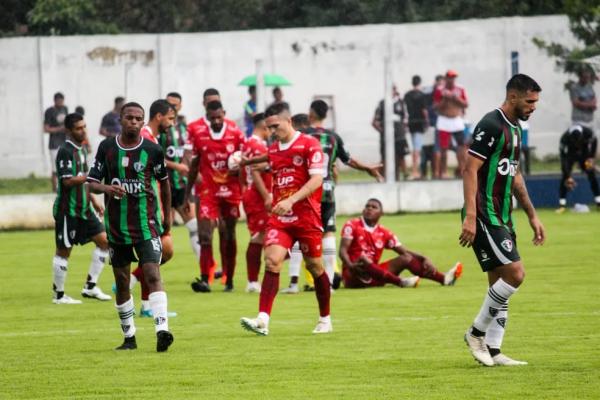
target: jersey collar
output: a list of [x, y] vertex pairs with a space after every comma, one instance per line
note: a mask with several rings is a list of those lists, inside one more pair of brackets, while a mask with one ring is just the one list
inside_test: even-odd
[[517, 128], [517, 126], [510, 122], [504, 113], [501, 109], [502, 108], [498, 108], [495, 110], [499, 111], [502, 116], [507, 123], [513, 128]]
[[141, 146], [141, 145], [145, 139], [144, 138], [140, 136], [140, 140], [138, 144], [137, 143], [134, 147], [128, 148], [126, 148], [121, 145], [119, 140], [121, 136], [122, 135], [118, 135], [115, 140], [116, 143], [119, 148], [123, 150], [128, 151], [134, 150]]
[[376, 224], [373, 226], [372, 227], [368, 225], [362, 216], [360, 218], [364, 228], [367, 232], [372, 233], [375, 231], [378, 226], [378, 224]]
[[222, 128], [219, 132], [214, 132], [212, 129], [211, 124], [206, 121], [208, 126], [209, 132], [210, 135], [213, 140], [218, 140], [222, 139], [227, 128], [227, 124], [228, 123], [224, 122]]
[[72, 141], [70, 140], [66, 140], [66, 142], [70, 144], [74, 147], [79, 150], [81, 150], [82, 146], [79, 146]]
[[300, 137], [301, 133], [300, 131], [296, 131], [294, 135], [290, 141], [286, 143], [282, 143], [278, 141], [278, 149], [282, 151], [285, 150], [289, 149], [299, 137]]

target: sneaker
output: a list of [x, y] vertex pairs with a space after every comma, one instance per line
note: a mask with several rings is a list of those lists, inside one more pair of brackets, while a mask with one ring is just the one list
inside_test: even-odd
[[401, 287], [404, 288], [417, 288], [421, 278], [418, 276], [414, 276], [412, 277], [406, 278], [402, 278], [401, 281]]
[[82, 302], [83, 301], [74, 299], [69, 296], [65, 294], [63, 294], [63, 296], [61, 298], [57, 299], [58, 298], [53, 298], [52, 301], [54, 304], [82, 304]]
[[94, 298], [98, 300], [103, 301], [111, 300], [111, 296], [104, 293], [102, 291], [98, 286], [94, 286], [94, 288], [90, 289], [88, 289], [84, 287], [81, 292], [82, 296], [86, 298]]
[[135, 336], [131, 336], [133, 337], [125, 337], [124, 340], [123, 344], [115, 348], [115, 350], [133, 350], [137, 349], [137, 345]]
[[223, 292], [228, 293], [232, 293], [234, 291], [234, 287], [233, 284], [226, 284], [224, 290], [223, 288]]
[[469, 348], [473, 357], [482, 365], [491, 367], [495, 364], [490, 354], [485, 342], [485, 336], [479, 337], [473, 336], [471, 333], [471, 328], [469, 328], [465, 334], [464, 339], [466, 344]]
[[306, 284], [305, 284], [303, 288], [304, 292], [311, 292], [315, 291], [315, 290], [314, 286], [313, 286]]
[[245, 291], [248, 293], [260, 293], [261, 291], [261, 284], [258, 282], [248, 282], [247, 286]]
[[157, 335], [157, 342], [156, 351], [159, 352], [166, 352], [171, 344], [173, 343], [174, 339], [173, 335], [168, 331], [164, 330], [162, 330], [157, 332], [156, 337]]
[[445, 273], [444, 278], [444, 286], [453, 286], [458, 278], [460, 278], [462, 274], [463, 268], [463, 267], [462, 263], [458, 262], [451, 269]]
[[244, 329], [255, 333], [263, 336], [267, 336], [269, 332], [267, 324], [257, 318], [255, 319], [247, 318], [243, 317], [240, 321], [241, 325]]
[[280, 292], [280, 293], [285, 294], [297, 294], [299, 293], [299, 289], [297, 284], [292, 284], [286, 288], [281, 289]]
[[522, 361], [514, 360], [510, 358], [502, 353], [501, 353], [492, 357], [493, 362], [495, 366], [517, 366], [528, 365], [527, 361]]
[[194, 282], [191, 283], [191, 287], [194, 292], [199, 292], [206, 293], [211, 292], [211, 289], [208, 283], [196, 278]]
[[320, 334], [331, 333], [333, 330], [332, 325], [330, 321], [322, 321], [320, 320], [313, 331], [311, 332], [314, 334]]

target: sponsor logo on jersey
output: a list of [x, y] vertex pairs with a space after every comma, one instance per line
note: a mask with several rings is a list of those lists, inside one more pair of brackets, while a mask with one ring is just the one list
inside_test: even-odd
[[117, 185], [123, 187], [127, 193], [132, 194], [138, 194], [144, 192], [145, 186], [143, 182], [137, 179], [127, 179], [121, 180], [115, 177], [111, 181], [111, 185]]
[[512, 177], [516, 176], [518, 165], [518, 161], [514, 160], [510, 161], [508, 158], [504, 158], [499, 161], [497, 170], [499, 174], [504, 176], [509, 175]]
[[302, 166], [304, 161], [302, 157], [298, 155], [295, 155], [292, 160], [292, 163], [297, 166]]
[[135, 171], [138, 172], [138, 173], [143, 171], [145, 167], [146, 166], [142, 163], [138, 161], [139, 162], [135, 162], [133, 166]]
[[384, 245], [383, 241], [379, 240], [378, 239], [375, 243], [375, 245], [378, 249], [382, 249]]
[[129, 158], [127, 157], [123, 157], [121, 160], [121, 166], [124, 167], [128, 167], [129, 165]]
[[312, 157], [311, 160], [312, 163], [318, 163], [322, 161], [323, 157], [321, 152], [315, 152]]
[[294, 177], [292, 176], [281, 176], [277, 178], [277, 185], [280, 187], [285, 187], [291, 185], [292, 182], [294, 182]]
[[226, 169], [227, 163], [227, 161], [223, 160], [215, 160], [217, 161], [212, 161], [210, 164], [213, 169], [219, 171]]
[[183, 157], [185, 150], [183, 147], [179, 147], [171, 145], [167, 147], [166, 152], [166, 156], [171, 159], [175, 158], [179, 158]]
[[502, 248], [506, 250], [507, 252], [511, 252], [513, 248], [513, 243], [512, 241], [508, 239], [504, 239], [501, 243]]
[[353, 231], [352, 227], [350, 226], [346, 226], [343, 231], [343, 235], [346, 236], [350, 237], [352, 235]]
[[71, 230], [69, 233], [69, 237], [72, 239], [74, 239], [76, 235], [76, 231], [75, 230]]
[[232, 144], [227, 144], [226, 147], [227, 152], [232, 153], [235, 151], [235, 146]]

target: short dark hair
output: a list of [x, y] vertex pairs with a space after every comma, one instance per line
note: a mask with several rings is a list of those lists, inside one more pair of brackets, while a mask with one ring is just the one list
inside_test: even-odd
[[299, 113], [301, 114], [296, 114], [291, 118], [293, 127], [297, 127], [304, 126], [308, 126], [310, 123], [308, 115], [304, 113]]
[[250, 94], [254, 94], [256, 91], [256, 86], [254, 85], [250, 85], [248, 89], [248, 93]]
[[270, 105], [265, 112], [265, 118], [276, 115], [278, 115], [285, 111], [289, 111], [289, 110], [286, 104], [282, 103], [276, 103], [271, 105]]
[[170, 92], [165, 96], [167, 97], [171, 97], [178, 98], [179, 100], [183, 100], [182, 99], [181, 95], [177, 92]]
[[209, 102], [206, 106], [206, 110], [209, 111], [215, 111], [223, 108], [223, 106], [221, 102], [217, 100], [216, 100]]
[[320, 100], [315, 100], [311, 103], [310, 108], [321, 120], [326, 118], [329, 107], [325, 101], [318, 99]]
[[435, 76], [434, 80], [437, 81], [438, 81], [444, 78], [444, 75], [439, 74]]
[[172, 107], [165, 99], [158, 99], [151, 104], [149, 112], [149, 119], [152, 120], [157, 114], [166, 115]]
[[265, 114], [263, 113], [256, 113], [252, 118], [253, 124], [255, 125], [259, 123], [265, 119]]
[[214, 88], [207, 88], [203, 93], [203, 98], [205, 98], [209, 96], [220, 96], [220, 94], [218, 90]]
[[117, 105], [119, 103], [121, 103], [125, 101], [125, 98], [121, 96], [119, 96], [114, 99], [114, 104]]
[[532, 78], [527, 75], [523, 74], [516, 74], [511, 78], [510, 78], [506, 85], [507, 92], [510, 90], [515, 90], [522, 93], [529, 91], [537, 92], [541, 92], [542, 90], [538, 83]]
[[421, 84], [422, 81], [420, 76], [418, 75], [414, 75], [412, 78], [412, 84], [413, 86], [417, 86]]
[[69, 113], [65, 118], [64, 122], [65, 128], [69, 129], [69, 130], [73, 128], [76, 122], [83, 120], [83, 115], [82, 115], [78, 113]]
[[373, 201], [371, 202], [376, 202], [379, 206], [382, 211], [383, 211], [383, 207], [382, 203], [379, 199], [375, 198], [369, 198], [367, 201], [367, 203]]
[[124, 104], [121, 109], [120, 111], [120, 115], [123, 115], [124, 110], [127, 108], [138, 108], [142, 110], [145, 114], [145, 110], [144, 109], [139, 103], [135, 102], [129, 102], [125, 104]]
[[85, 110], [83, 106], [78, 105], [75, 109], [75, 113], [77, 113], [83, 116], [85, 115]]
[[280, 91], [282, 91], [280, 87], [279, 86], [275, 86], [277, 87], [274, 87], [272, 91], [272, 92], [274, 96], [275, 92]]
[[64, 99], [64, 95], [60, 92], [56, 92], [54, 95], [54, 100], [61, 99], [65, 100]]

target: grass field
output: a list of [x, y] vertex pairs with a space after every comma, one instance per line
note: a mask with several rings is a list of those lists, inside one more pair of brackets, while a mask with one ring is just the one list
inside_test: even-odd
[[[600, 336], [599, 261], [600, 213], [556, 215], [548, 211], [540, 213], [548, 232], [548, 242], [541, 248], [533, 248], [526, 220], [517, 212], [520, 251], [528, 272], [524, 285], [511, 300], [510, 320], [503, 350], [510, 356], [529, 361], [529, 366], [509, 368], [482, 368], [473, 361], [461, 337], [480, 307], [487, 283], [471, 251], [458, 246], [459, 221], [456, 213], [406, 215], [385, 217], [384, 223], [395, 230], [407, 247], [425, 253], [444, 270], [459, 259], [465, 263], [464, 277], [453, 287], [440, 287], [429, 280], [416, 289], [385, 288], [353, 291], [340, 289], [332, 297], [333, 334], [322, 336], [311, 335], [318, 315], [314, 293], [277, 297], [268, 338], [251, 335], [239, 327], [239, 317], [256, 315], [258, 296], [245, 293], [245, 265], [243, 254], [248, 237], [244, 226], [239, 224], [239, 263], [235, 294], [225, 294], [217, 284], [211, 294], [194, 294], [188, 285], [198, 269], [189, 249], [186, 231], [180, 227], [174, 230], [176, 257], [162, 269], [171, 308], [180, 314], [169, 322], [176, 341], [167, 354], [155, 354], [154, 327], [149, 319], [137, 319], [138, 351], [122, 353], [111, 350], [123, 340], [113, 302], [84, 301], [83, 305], [61, 306], [51, 304], [51, 258], [53, 254], [53, 232], [49, 231], [0, 233], [0, 266], [1, 345], [0, 399], [235, 399], [382, 399], [405, 398], [434, 399], [519, 399], [523, 398], [600, 399]], [[77, 298], [88, 268], [91, 246], [74, 250], [67, 281], [67, 293]], [[108, 267], [101, 277], [100, 286], [108, 292], [113, 279]], [[287, 276], [282, 276], [281, 286], [287, 284]], [[135, 291], [136, 309], [140, 305]]]

